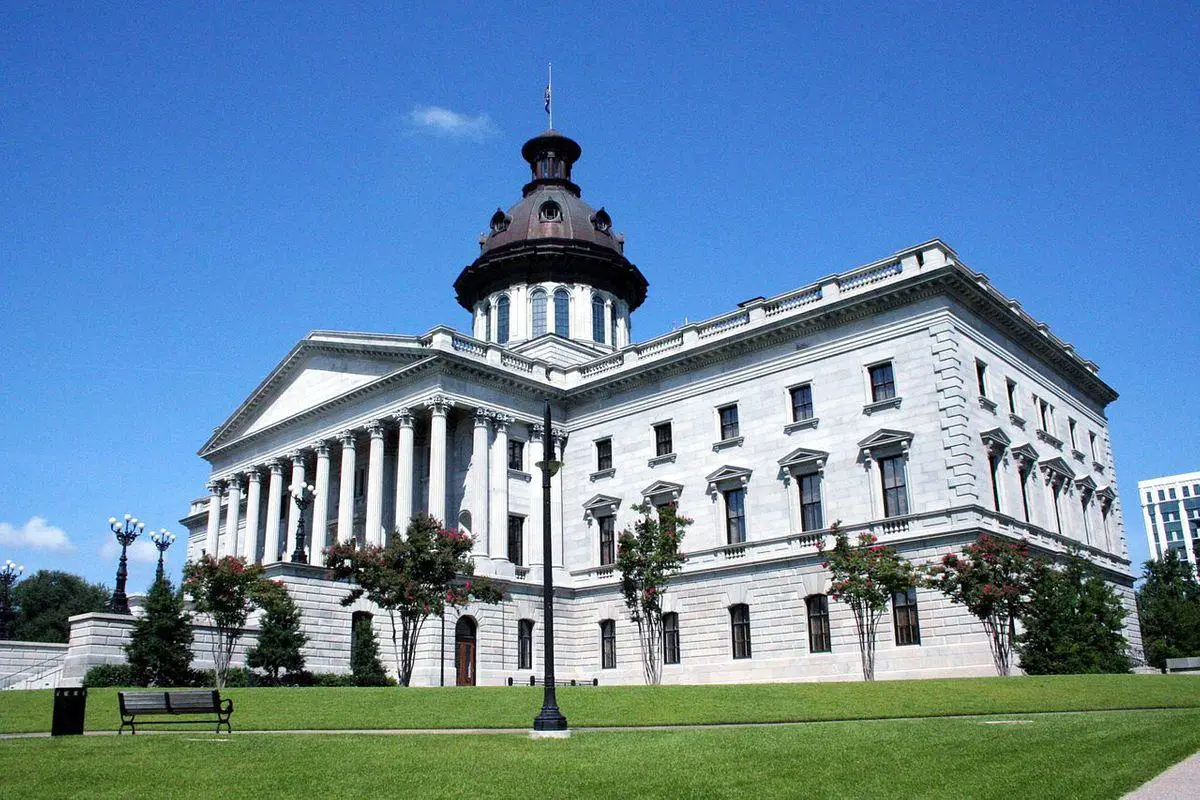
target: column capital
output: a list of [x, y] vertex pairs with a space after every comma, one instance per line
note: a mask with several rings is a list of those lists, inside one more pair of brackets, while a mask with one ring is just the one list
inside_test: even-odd
[[310, 445], [319, 458], [324, 457], [328, 457], [330, 454], [330, 448], [331, 442], [327, 439], [318, 439]]
[[207, 482], [206, 489], [212, 494], [219, 497], [223, 495], [225, 489], [226, 483], [224, 480], [213, 479]]
[[541, 440], [544, 435], [544, 426], [540, 423], [532, 423], [528, 425], [531, 440]]
[[348, 429], [337, 434], [337, 438], [343, 448], [354, 449], [356, 445], [357, 433], [354, 429]]
[[407, 407], [401, 407], [390, 415], [391, 420], [395, 422], [399, 427], [413, 427], [413, 416], [411, 410]]
[[425, 402], [425, 407], [429, 409], [434, 415], [446, 415], [452, 406], [452, 401], [446, 395], [437, 394]]
[[492, 412], [491, 417], [496, 430], [498, 432], [506, 431], [508, 426], [515, 422], [515, 418], [513, 416], [505, 414], [501, 412]]
[[483, 407], [479, 407], [474, 410], [474, 428], [486, 428], [490, 425], [495, 413]]
[[240, 493], [245, 487], [245, 483], [241, 475], [233, 475], [227, 482], [227, 491], [236, 491]]
[[379, 439], [383, 438], [385, 432], [383, 419], [370, 421], [366, 428], [367, 432], [371, 439]]
[[297, 449], [287, 454], [286, 458], [294, 464], [297, 462], [303, 464], [305, 457], [304, 451]]
[[568, 437], [568, 433], [566, 429], [556, 427], [552, 427], [552, 435], [555, 440], [560, 443], [565, 443]]
[[270, 460], [267, 464], [267, 466], [273, 475], [281, 475], [284, 467], [284, 463], [283, 459], [278, 458]]
[[249, 484], [261, 484], [262, 476], [260, 469], [256, 467], [250, 470], [246, 474], [246, 478]]

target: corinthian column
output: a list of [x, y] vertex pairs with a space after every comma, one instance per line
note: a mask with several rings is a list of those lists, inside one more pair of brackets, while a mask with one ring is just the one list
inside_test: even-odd
[[204, 553], [218, 558], [218, 550], [220, 519], [220, 500], [224, 484], [220, 481], [210, 481], [207, 485], [210, 495]]
[[318, 566], [323, 564], [323, 551], [328, 545], [328, 524], [330, 464], [330, 454], [329, 441], [319, 440], [314, 445], [316, 458], [315, 494], [314, 494], [311, 538], [309, 550], [309, 563]]
[[413, 426], [413, 418], [408, 408], [402, 408], [391, 417], [397, 423], [397, 444], [398, 448], [395, 496], [395, 513], [394, 526], [402, 536], [412, 518], [414, 433]]
[[283, 462], [277, 459], [269, 462], [270, 480], [268, 491], [268, 500], [263, 561], [264, 565], [278, 562], [280, 551], [280, 533], [281, 501], [283, 490]]
[[337, 529], [337, 543], [342, 544], [350, 542], [353, 536], [354, 487], [356, 464], [356, 433], [348, 430], [341, 433], [338, 438], [342, 448]]
[[435, 517], [444, 526], [448, 525], [446, 520], [447, 436], [447, 417], [450, 407], [450, 399], [437, 394], [426, 404], [431, 412], [429, 496], [429, 514]]
[[283, 539], [285, 543], [284, 553], [286, 561], [287, 554], [294, 552], [296, 543], [296, 530], [300, 517], [300, 510], [291, 498], [291, 494], [306, 483], [304, 453], [300, 451], [295, 451], [287, 456], [292, 462], [291, 482], [286, 502], [288, 503], [287, 526]]
[[488, 512], [489, 496], [488, 489], [489, 475], [488, 452], [489, 429], [492, 415], [487, 409], [479, 408], [475, 410], [474, 419], [471, 471], [472, 483], [472, 497], [471, 502], [472, 518], [473, 556], [488, 556], [488, 537], [489, 519]]
[[384, 428], [381, 421], [375, 420], [366, 427], [370, 438], [367, 483], [365, 537], [368, 545], [383, 546], [384, 536], [382, 526], [383, 480], [384, 439]]
[[507, 559], [508, 484], [507, 465], [508, 435], [508, 427], [513, 421], [513, 417], [497, 413], [494, 417], [495, 434], [491, 456], [491, 515], [489, 531], [488, 555], [494, 559]]
[[234, 476], [228, 483], [228, 501], [226, 521], [226, 541], [224, 549], [226, 555], [237, 556], [239, 552], [237, 533], [239, 522], [240, 507], [243, 484], [240, 476]]
[[261, 472], [256, 468], [250, 471], [247, 476], [248, 480], [246, 520], [246, 530], [243, 545], [242, 555], [248, 564], [252, 564], [256, 562], [259, 545], [259, 523], [261, 499]]

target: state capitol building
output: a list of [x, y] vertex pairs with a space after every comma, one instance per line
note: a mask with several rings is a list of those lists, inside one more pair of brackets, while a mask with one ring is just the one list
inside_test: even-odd
[[[817, 544], [836, 520], [852, 535], [869, 530], [916, 564], [936, 559], [986, 533], [1026, 540], [1038, 551], [1059, 554], [1076, 545], [1114, 586], [1128, 609], [1126, 636], [1140, 650], [1127, 548], [1105, 409], [1117, 396], [1091, 363], [937, 239], [909, 247], [864, 266], [826, 265], [827, 274], [782, 295], [733, 304], [729, 312], [644, 341], [633, 341], [631, 319], [647, 297], [648, 280], [630, 258], [608, 212], [585, 204], [572, 174], [582, 148], [552, 129], [521, 148], [532, 174], [515, 206], [494, 212], [476, 258], [453, 282], [458, 301], [471, 316], [470, 335], [444, 325], [419, 334], [316, 331], [303, 338], [204, 444], [199, 454], [212, 466], [208, 494], [190, 504], [188, 554], [238, 555], [265, 565], [269, 576], [283, 581], [303, 611], [308, 670], [348, 672], [353, 614], [372, 613], [382, 642], [387, 618], [365, 602], [343, 608], [347, 585], [328, 579], [320, 551], [333, 542], [387, 543], [419, 511], [473, 535], [476, 572], [493, 578], [507, 595], [499, 605], [472, 606], [426, 622], [412, 684], [496, 684], [541, 673], [543, 569], [555, 571], [557, 677], [632, 684], [643, 681], [636, 627], [628, 618], [614, 569], [617, 537], [636, 518], [632, 505], [672, 503], [694, 521], [682, 543], [688, 559], [666, 595], [664, 683], [791, 681], [858, 677], [861, 664], [848, 607], [831, 599]], [[978, 621], [931, 589], [899, 594], [880, 629], [876, 671], [879, 678], [994, 674], [986, 638]], [[547, 435], [564, 466], [552, 481], [553, 563], [543, 564], [540, 456]], [[314, 502], [300, 520], [288, 487], [301, 482], [315, 485]], [[545, 431], [540, 415], [549, 398], [556, 427]], [[297, 525], [306, 530], [307, 548], [295, 562]]]

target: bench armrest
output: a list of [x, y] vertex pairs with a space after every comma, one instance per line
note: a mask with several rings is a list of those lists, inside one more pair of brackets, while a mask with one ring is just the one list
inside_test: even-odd
[[233, 710], [233, 702], [231, 698], [225, 698], [220, 701], [220, 705], [222, 713], [227, 714], [231, 714]]

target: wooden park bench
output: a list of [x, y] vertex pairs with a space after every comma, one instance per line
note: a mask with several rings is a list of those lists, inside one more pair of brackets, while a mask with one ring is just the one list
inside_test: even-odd
[[187, 719], [142, 719], [142, 717], [167, 715], [174, 716], [207, 714], [216, 725], [216, 732], [220, 733], [222, 724], [232, 734], [230, 719], [233, 709], [232, 699], [221, 699], [218, 690], [182, 690], [171, 691], [118, 692], [122, 722], [117, 734], [122, 733], [126, 725], [136, 735], [136, 725], [183, 724], [196, 721]]
[[[556, 679], [554, 683], [555, 687], [578, 686], [598, 686], [598, 678], [592, 678], [591, 680], [563, 679]], [[544, 679], [531, 675], [528, 682], [528, 686], [533, 686], [544, 685]], [[516, 679], [510, 676], [507, 680], [507, 686], [518, 685]], [[523, 681], [520, 685], [524, 685]]]

